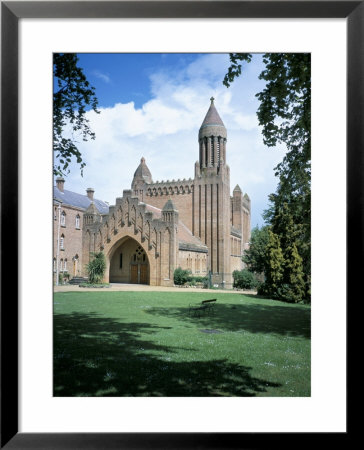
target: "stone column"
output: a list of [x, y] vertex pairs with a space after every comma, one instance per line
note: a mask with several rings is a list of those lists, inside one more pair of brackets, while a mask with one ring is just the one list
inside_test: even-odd
[[216, 136], [213, 137], [214, 145], [213, 144], [214, 152], [214, 158], [213, 156], [214, 166], [217, 167], [218, 165], [218, 154], [217, 150], [218, 144], [218, 137]]
[[221, 157], [224, 163], [225, 165], [226, 163], [226, 140], [223, 138], [222, 138], [220, 151]]

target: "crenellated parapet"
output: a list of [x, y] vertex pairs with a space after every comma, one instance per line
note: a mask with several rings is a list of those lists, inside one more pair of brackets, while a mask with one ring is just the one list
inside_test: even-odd
[[151, 197], [164, 196], [179, 195], [192, 194], [194, 187], [194, 180], [190, 178], [188, 179], [169, 180], [165, 181], [157, 182], [150, 184], [145, 187], [145, 192], [146, 196]]

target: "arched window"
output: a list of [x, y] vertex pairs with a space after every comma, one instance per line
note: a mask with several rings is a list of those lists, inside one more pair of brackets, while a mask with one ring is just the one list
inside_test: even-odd
[[143, 248], [139, 245], [136, 250], [133, 256], [133, 261], [136, 262], [145, 262], [145, 253]]
[[80, 229], [80, 217], [77, 213], [77, 215], [75, 219], [75, 225], [76, 229]]
[[67, 271], [67, 259], [65, 259], [64, 262], [64, 271]]
[[60, 262], [60, 272], [64, 271], [63, 270], [63, 259], [61, 259]]
[[64, 235], [62, 234], [60, 238], [60, 249], [63, 250], [64, 250]]
[[61, 226], [65, 227], [66, 225], [66, 213], [63, 211], [61, 214]]
[[53, 272], [56, 272], [56, 258], [53, 258]]

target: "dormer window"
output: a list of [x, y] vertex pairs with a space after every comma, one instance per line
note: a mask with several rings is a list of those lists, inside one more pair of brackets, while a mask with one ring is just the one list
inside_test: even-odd
[[60, 221], [61, 226], [65, 227], [66, 225], [66, 215], [64, 211], [61, 214], [61, 223]]

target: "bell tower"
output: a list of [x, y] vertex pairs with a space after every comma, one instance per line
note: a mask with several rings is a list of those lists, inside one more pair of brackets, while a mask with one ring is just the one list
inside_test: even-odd
[[198, 137], [199, 145], [199, 166], [200, 170], [209, 169], [214, 168], [213, 172], [217, 173], [220, 171], [220, 167], [224, 165], [226, 160], [226, 146], [227, 132], [225, 126], [218, 113], [214, 104], [215, 99], [211, 96], [211, 103], [206, 115], [200, 128]]
[[193, 218], [192, 231], [195, 236], [199, 237], [209, 250], [208, 259], [208, 268], [211, 273], [213, 283], [231, 283], [230, 258], [230, 170], [226, 162], [226, 151], [227, 131], [214, 103], [215, 98], [211, 97], [211, 103], [198, 133], [199, 151], [199, 159], [195, 165], [195, 174], [193, 198]]

